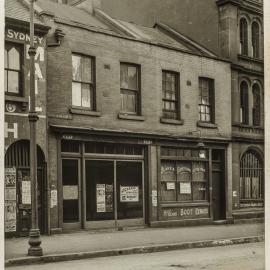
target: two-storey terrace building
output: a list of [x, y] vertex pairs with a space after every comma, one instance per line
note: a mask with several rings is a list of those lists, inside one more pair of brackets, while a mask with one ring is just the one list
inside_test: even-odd
[[112, 18], [100, 10], [97, 1], [82, 1], [77, 6], [72, 6], [40, 0], [36, 4], [41, 8], [45, 22], [50, 28], [47, 40], [47, 105], [48, 127], [48, 173], [50, 205], [48, 211], [48, 215], [51, 233], [71, 229], [117, 227], [147, 225], [152, 226], [184, 224], [202, 224], [220, 220], [232, 221], [232, 156], [231, 133], [231, 70], [230, 63], [202, 46], [164, 24], [158, 23], [152, 28], [141, 26]]

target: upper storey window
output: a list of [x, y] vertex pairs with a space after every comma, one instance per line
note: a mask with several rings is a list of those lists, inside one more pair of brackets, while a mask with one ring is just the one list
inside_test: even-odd
[[12, 43], [6, 43], [5, 46], [5, 56], [4, 60], [5, 68], [5, 80], [4, 78], [5, 86], [4, 84], [5, 89], [5, 93], [13, 95], [20, 95], [22, 91], [21, 88], [22, 88], [21, 84], [22, 78], [21, 80], [22, 74], [22, 47], [19, 45]]
[[164, 118], [174, 119], [178, 119], [179, 117], [178, 109], [179, 105], [177, 104], [179, 104], [178, 100], [179, 100], [178, 94], [179, 82], [179, 74], [169, 71], [162, 71], [162, 95], [163, 95], [162, 99], [163, 107], [163, 111], [162, 113]]
[[258, 58], [260, 57], [259, 50], [260, 52], [259, 43], [259, 24], [257, 22], [253, 22], [252, 25], [252, 55], [254, 58]]
[[140, 112], [140, 103], [139, 105], [140, 97], [140, 93], [139, 72], [139, 66], [133, 64], [121, 63], [120, 68], [120, 84], [121, 106], [121, 111], [125, 113], [132, 114], [137, 114], [137, 116]]
[[261, 99], [260, 88], [258, 84], [254, 84], [252, 88], [253, 96], [253, 125], [256, 126], [260, 126], [261, 118], [260, 120], [261, 106]]
[[247, 56], [248, 54], [248, 29], [247, 20], [245, 18], [241, 18], [240, 21], [240, 54]]
[[246, 82], [244, 81], [243, 81], [240, 86], [240, 122], [243, 124], [247, 125], [249, 124], [249, 120], [248, 97], [248, 86]]
[[94, 62], [93, 58], [81, 55], [73, 54], [72, 57], [72, 105], [78, 107], [86, 108], [87, 109], [94, 110], [95, 103], [94, 102], [94, 85], [93, 62]]

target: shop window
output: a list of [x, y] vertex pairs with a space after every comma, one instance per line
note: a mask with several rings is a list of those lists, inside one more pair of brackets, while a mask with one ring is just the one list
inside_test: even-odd
[[249, 150], [245, 153], [241, 159], [240, 166], [240, 198], [242, 201], [249, 200], [263, 199], [263, 165], [261, 160], [257, 152]]
[[260, 115], [261, 111], [260, 107], [261, 101], [260, 89], [258, 85], [259, 84], [254, 84], [253, 87], [253, 120], [253, 125], [256, 126], [260, 126]]
[[177, 201], [181, 202], [188, 201], [208, 201], [208, 178], [207, 163], [199, 161], [161, 161], [161, 188], [160, 192], [161, 196], [161, 201], [165, 202], [172, 201], [170, 202]]
[[164, 118], [175, 119], [179, 119], [179, 74], [174, 72], [168, 71], [162, 71], [162, 113]]
[[260, 39], [259, 34], [259, 24], [257, 22], [253, 22], [252, 25], [252, 55], [254, 58], [258, 58], [260, 57], [260, 53], [258, 52], [260, 52], [259, 39]]
[[74, 54], [72, 56], [72, 106], [77, 107], [85, 108], [91, 110], [95, 110], [94, 93], [95, 89], [94, 88], [94, 59], [90, 57]]
[[5, 76], [4, 81], [5, 93], [13, 95], [21, 95], [22, 93], [22, 46], [12, 43], [6, 43], [5, 46], [4, 60], [5, 70]]
[[104, 154], [133, 155], [141, 155], [143, 154], [142, 147], [138, 145], [126, 144], [117, 144], [98, 142], [85, 142], [85, 152], [88, 153]]
[[140, 113], [140, 99], [139, 70], [139, 66], [132, 64], [121, 63], [120, 68], [120, 85], [121, 107], [121, 112], [131, 114], [135, 114], [139, 115]]
[[68, 140], [62, 140], [61, 143], [61, 152], [70, 152], [77, 153], [79, 152], [79, 148], [80, 142], [76, 141]]
[[247, 56], [248, 54], [248, 27], [247, 20], [245, 18], [241, 18], [240, 21], [240, 54], [243, 55]]
[[214, 106], [215, 102], [214, 95], [214, 80], [206, 78], [199, 78], [199, 117], [200, 121], [206, 122], [210, 122], [214, 123]]
[[248, 97], [248, 86], [246, 82], [244, 80], [240, 85], [240, 121], [243, 125], [244, 124], [248, 125], [249, 121]]

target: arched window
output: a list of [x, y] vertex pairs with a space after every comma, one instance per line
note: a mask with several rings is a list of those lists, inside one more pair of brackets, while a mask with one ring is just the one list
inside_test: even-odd
[[248, 27], [247, 22], [245, 18], [241, 18], [240, 21], [240, 54], [248, 56]]
[[259, 199], [263, 199], [263, 166], [262, 161], [260, 157], [256, 151], [252, 150], [248, 150], [242, 157], [241, 159], [240, 166], [240, 199], [243, 200], [251, 199], [254, 200]]
[[254, 84], [252, 88], [253, 96], [253, 125], [256, 126], [260, 126], [260, 112], [261, 110], [260, 105], [261, 101], [260, 88], [258, 84]]
[[253, 22], [252, 25], [252, 55], [254, 58], [258, 58], [260, 57], [259, 50], [260, 50], [259, 45], [259, 26], [257, 22]]
[[246, 82], [244, 80], [240, 85], [240, 121], [243, 125], [244, 124], [248, 125], [249, 121], [249, 117], [248, 102], [248, 86]]

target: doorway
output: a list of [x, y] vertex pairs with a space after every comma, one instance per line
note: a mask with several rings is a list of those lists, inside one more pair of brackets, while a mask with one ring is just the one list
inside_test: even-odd
[[212, 152], [212, 199], [213, 215], [213, 219], [216, 220], [225, 220], [226, 218], [226, 209], [225, 188], [225, 151], [223, 150], [217, 149], [213, 149]]

